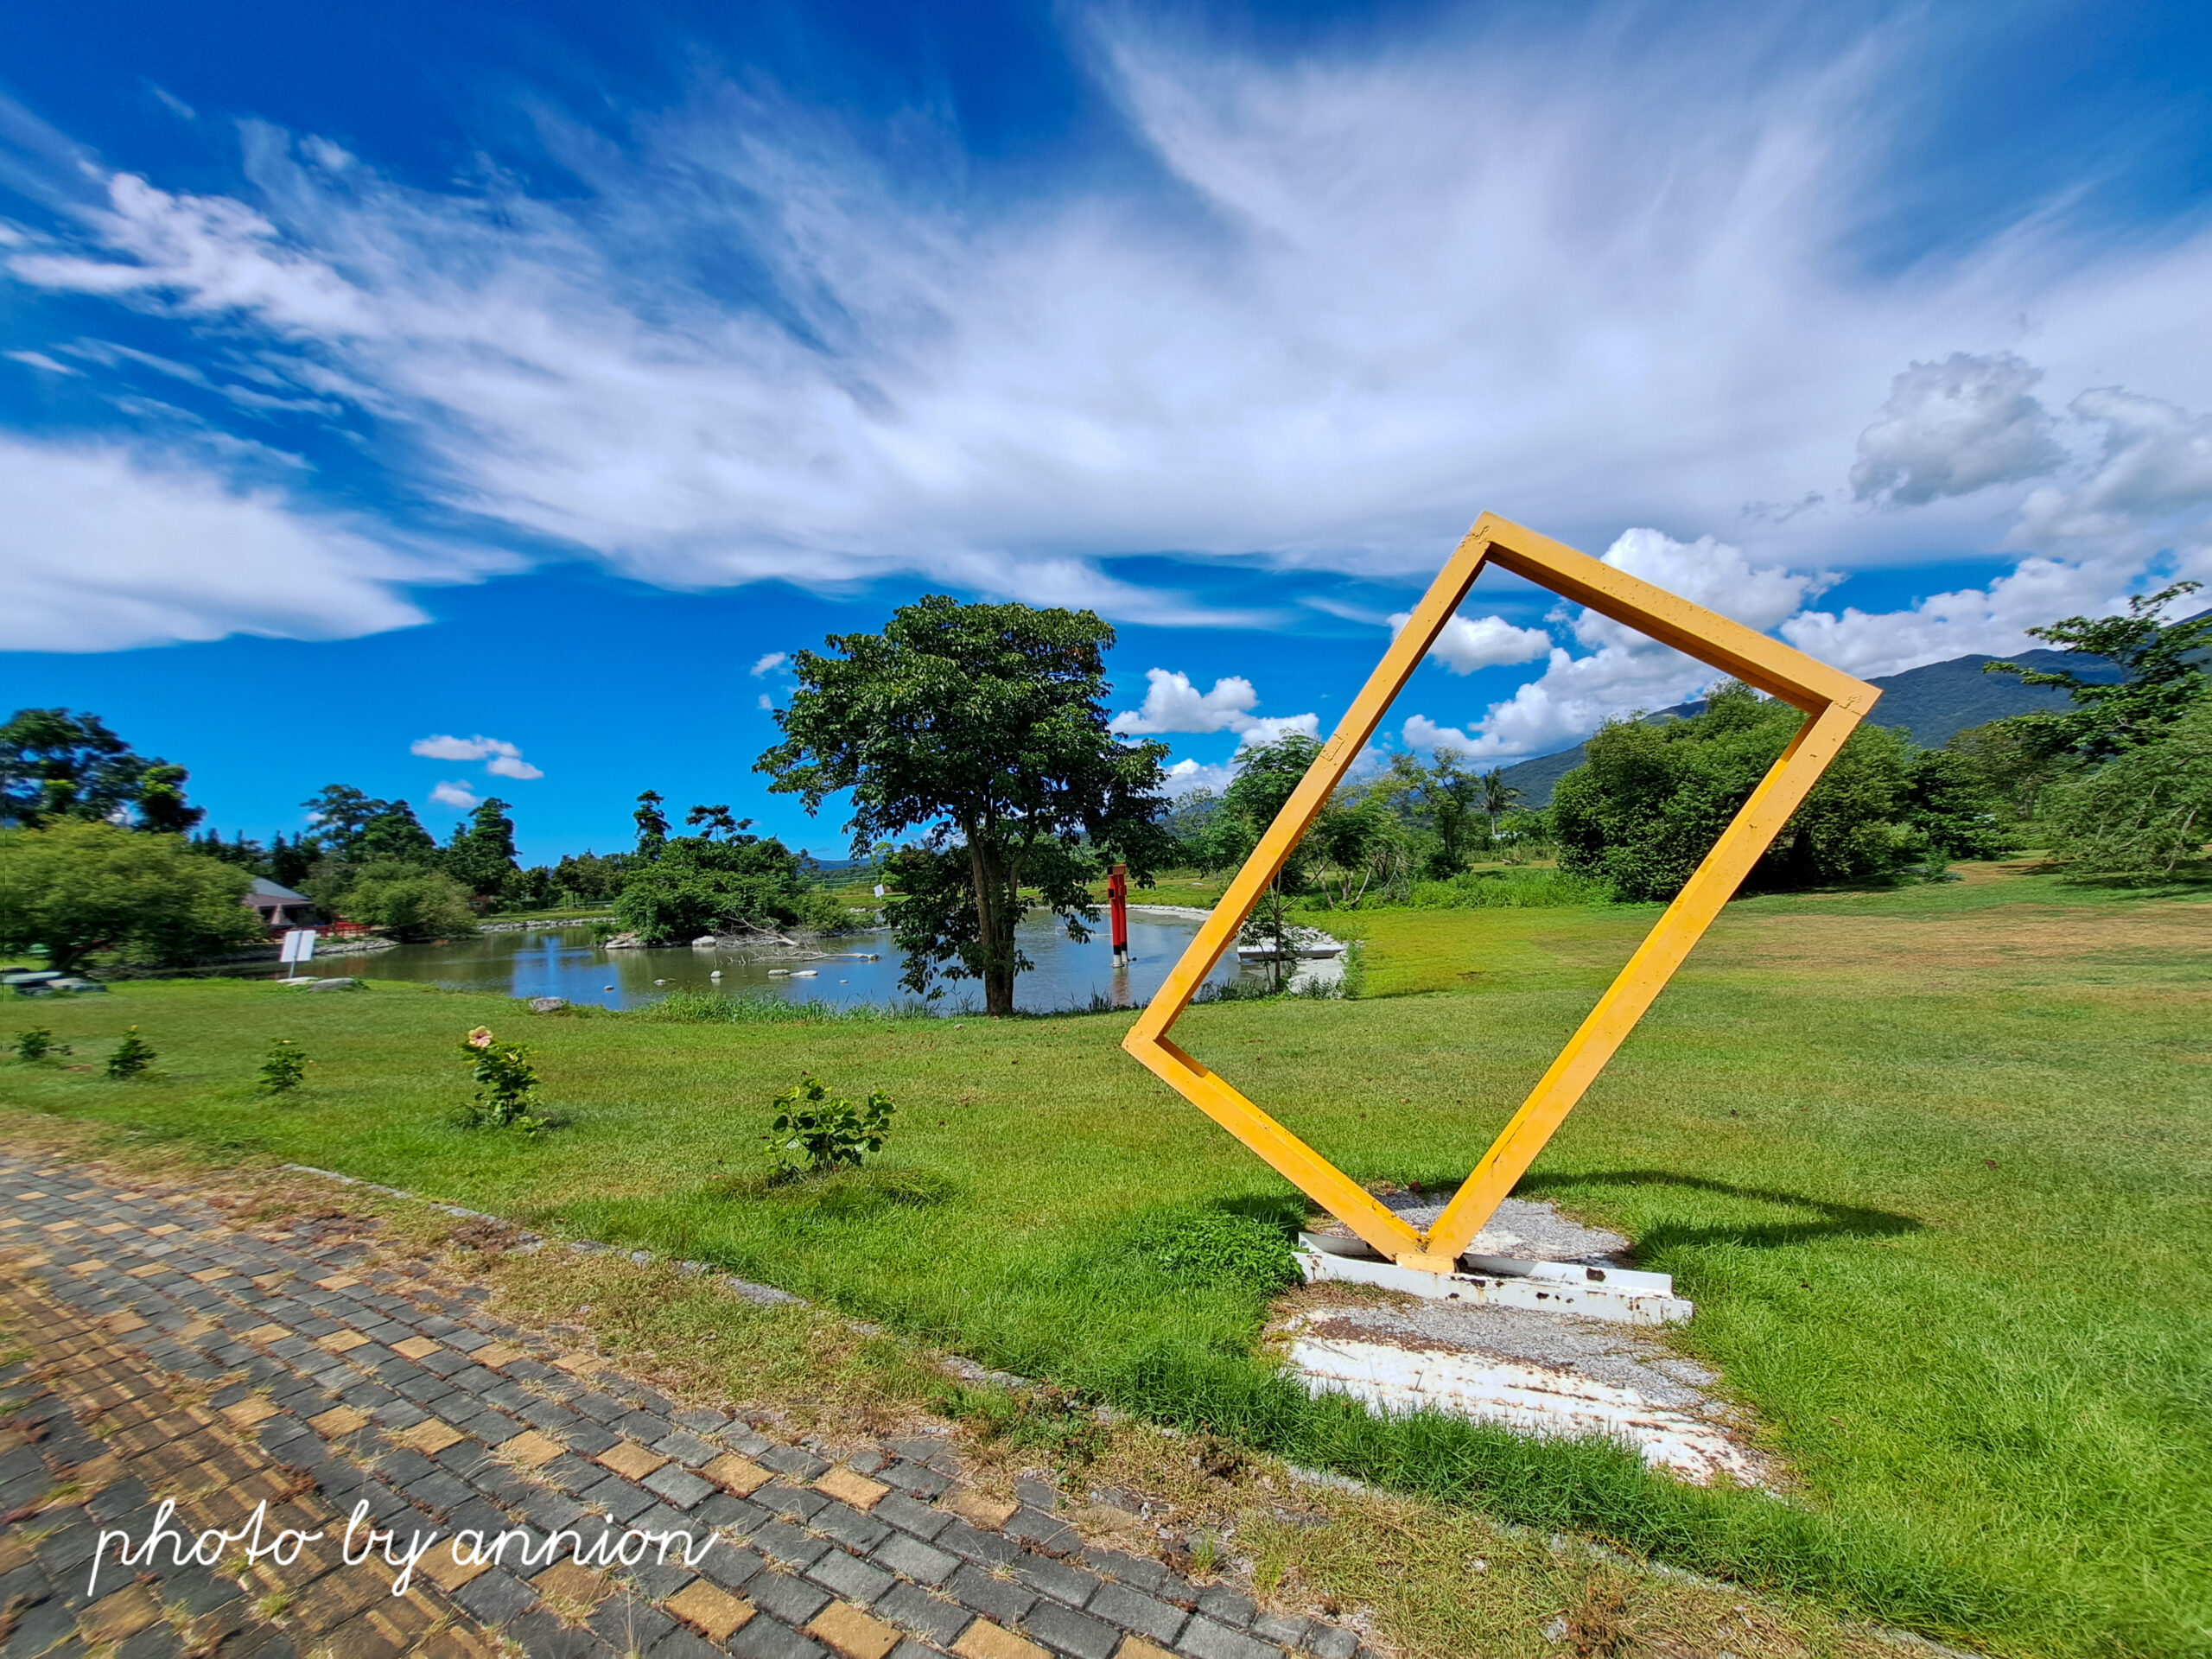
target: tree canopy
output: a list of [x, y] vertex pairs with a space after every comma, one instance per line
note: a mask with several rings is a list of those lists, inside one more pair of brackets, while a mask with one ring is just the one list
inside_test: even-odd
[[19, 709], [0, 729], [0, 822], [31, 828], [66, 820], [133, 824], [156, 833], [184, 834], [196, 825], [205, 812], [187, 804], [183, 787], [189, 775], [184, 767], [137, 754], [97, 715], [60, 709]]
[[790, 662], [799, 685], [777, 717], [785, 738], [756, 762], [775, 792], [797, 794], [811, 813], [838, 792], [851, 791], [854, 856], [865, 858], [876, 841], [918, 836], [885, 868], [896, 890], [886, 907], [912, 990], [931, 995], [935, 976], [979, 978], [989, 1014], [1011, 1014], [1016, 974], [1027, 967], [1014, 933], [1032, 891], [1080, 940], [1096, 917], [1088, 885], [1102, 857], [1124, 861], [1139, 884], [1147, 883], [1164, 851], [1161, 742], [1122, 743], [1109, 732], [1103, 657], [1115, 632], [1093, 613], [1014, 604], [966, 604], [933, 594], [895, 612], [881, 634], [830, 635], [828, 654], [799, 651]]
[[[1549, 810], [1562, 870], [1605, 880], [1623, 899], [1655, 900], [1673, 898], [1782, 753], [1805, 716], [1737, 683], [1715, 690], [1700, 715], [1666, 722], [1614, 720], [1588, 740], [1586, 762], [1560, 780]], [[1859, 727], [1755, 868], [1750, 886], [1783, 887], [1886, 880], [1933, 856], [1987, 855], [2004, 845], [1997, 804], [1955, 757], [1916, 750], [1889, 728]]]
[[265, 937], [261, 918], [241, 901], [251, 879], [245, 869], [191, 852], [181, 838], [63, 817], [41, 829], [0, 830], [0, 950], [14, 951], [42, 944], [54, 968], [73, 970], [95, 950], [111, 950], [134, 960], [161, 963], [190, 963], [226, 950], [257, 943]]
[[2198, 659], [2212, 644], [2212, 613], [2185, 621], [2168, 623], [2162, 615], [2166, 606], [2202, 585], [2183, 581], [2154, 594], [2130, 597], [2126, 614], [2095, 619], [2077, 615], [2025, 632], [2072, 654], [2109, 660], [2125, 670], [2125, 678], [2114, 683], [2087, 682], [2070, 671], [2034, 671], [2006, 660], [1985, 664], [1984, 672], [2016, 674], [2024, 684], [2065, 689], [2075, 707], [2062, 713], [2019, 715], [2002, 722], [2049, 753], [2067, 753], [2094, 763], [2158, 738], [2212, 690]]
[[767, 927], [810, 926], [827, 931], [848, 920], [842, 906], [809, 885], [804, 862], [779, 840], [749, 834], [751, 821], [735, 819], [725, 804], [694, 806], [686, 819], [694, 834], [671, 836], [657, 794], [648, 791], [640, 798], [639, 850], [626, 860], [615, 910], [620, 924], [650, 943], [687, 942], [705, 933], [746, 925]]

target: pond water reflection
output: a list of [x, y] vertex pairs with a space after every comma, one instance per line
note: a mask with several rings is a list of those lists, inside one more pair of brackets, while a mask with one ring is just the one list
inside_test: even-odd
[[[825, 943], [833, 959], [805, 961], [759, 956], [733, 949], [686, 946], [607, 950], [594, 946], [589, 928], [548, 926], [430, 944], [404, 945], [369, 956], [324, 958], [310, 971], [432, 982], [454, 989], [500, 991], [518, 997], [554, 996], [614, 1008], [635, 1007], [676, 989], [892, 1006], [912, 1000], [899, 983], [902, 963], [883, 928], [857, 931]], [[1106, 928], [1102, 925], [1088, 943], [1077, 944], [1048, 916], [1031, 917], [1017, 931], [1021, 950], [1036, 966], [1016, 980], [1016, 1006], [1032, 1013], [1088, 1007], [1095, 995], [1134, 1007], [1150, 998], [1198, 928], [1196, 918], [1131, 911], [1131, 966], [1116, 973]], [[981, 1006], [981, 986], [972, 979], [942, 982], [945, 994], [933, 1005], [936, 1012], [956, 1014]], [[1240, 972], [1232, 957], [1210, 976], [1215, 982], [1236, 979]]]

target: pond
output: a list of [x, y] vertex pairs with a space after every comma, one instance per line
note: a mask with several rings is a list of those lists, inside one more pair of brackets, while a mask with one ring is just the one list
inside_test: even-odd
[[[902, 963], [884, 928], [863, 930], [824, 942], [827, 961], [769, 957], [731, 948], [685, 946], [607, 950], [594, 946], [589, 928], [547, 926], [319, 960], [308, 972], [426, 982], [456, 989], [500, 991], [518, 997], [552, 996], [614, 1008], [636, 1007], [676, 989], [892, 1007], [913, 999], [899, 983]], [[1088, 1007], [1095, 996], [1134, 1007], [1151, 997], [1198, 928], [1197, 917], [1132, 909], [1129, 920], [1131, 966], [1117, 974], [1103, 922], [1088, 943], [1076, 944], [1050, 916], [1031, 916], [1018, 929], [1019, 946], [1036, 966], [1016, 979], [1016, 1006], [1032, 1013]], [[944, 981], [935, 1011], [955, 1014], [981, 1007], [981, 985], [974, 980]], [[1234, 981], [1240, 973], [1233, 955], [1210, 976], [1212, 982]]]

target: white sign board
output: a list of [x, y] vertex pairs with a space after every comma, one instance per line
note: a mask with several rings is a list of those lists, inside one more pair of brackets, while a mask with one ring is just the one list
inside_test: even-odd
[[879, 883], [874, 887], [874, 896], [880, 898], [885, 896], [886, 888], [884, 885]]
[[284, 933], [281, 946], [280, 963], [293, 963], [312, 960], [317, 932], [313, 929], [292, 929]]

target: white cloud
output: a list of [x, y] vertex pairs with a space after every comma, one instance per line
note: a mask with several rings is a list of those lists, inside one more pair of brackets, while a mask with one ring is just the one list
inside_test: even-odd
[[45, 372], [67, 376], [81, 376], [82, 372], [37, 351], [24, 350], [9, 352], [3, 354], [10, 359]]
[[1851, 480], [1856, 498], [1897, 506], [1916, 505], [2044, 476], [2063, 463], [2066, 456], [2053, 436], [2054, 419], [2031, 391], [2044, 372], [2010, 352], [1980, 357], [1957, 351], [1942, 363], [1915, 363], [1896, 378], [1880, 419], [1860, 434]]
[[753, 677], [761, 677], [783, 665], [788, 659], [788, 653], [782, 652], [772, 652], [764, 654], [757, 659], [749, 671]]
[[[1920, 118], [1927, 41], [1911, 17], [1776, 44], [1730, 18], [1629, 39], [1610, 24], [1409, 23], [1365, 52], [1263, 60], [1118, 13], [1093, 29], [1097, 73], [1156, 174], [1116, 168], [995, 201], [971, 185], [951, 126], [904, 121], [897, 145], [762, 91], [704, 83], [686, 107], [643, 112], [616, 141], [543, 117], [563, 194], [531, 197], [524, 168], [485, 168], [472, 186], [418, 190], [327, 143], [249, 128], [245, 181], [228, 195], [176, 193], [48, 146], [72, 198], [104, 190], [65, 232], [14, 247], [15, 276], [218, 329], [275, 383], [262, 396], [343, 403], [408, 435], [392, 459], [426, 501], [673, 586], [782, 578], [820, 588], [895, 574], [1155, 621], [1192, 621], [1203, 607], [1115, 577], [1115, 557], [1172, 551], [1406, 577], [1426, 569], [1483, 505], [1588, 543], [1629, 523], [1727, 529], [1751, 502], [1797, 501], [1804, 511], [1759, 509], [1762, 561], [1812, 569], [1999, 544], [2047, 434], [2009, 353], [2029, 325], [2055, 399], [2116, 382], [2179, 407], [2212, 407], [2212, 359], [2189, 351], [2212, 279], [2212, 231], [2120, 240], [2062, 206], [1897, 268], [1866, 257], [1867, 231], [1895, 197], [1896, 134]], [[2085, 558], [2102, 509], [2069, 496], [2050, 506]], [[1840, 486], [1863, 428], [1862, 486], [1897, 510], [1853, 513]], [[1513, 119], [1466, 89], [1511, 86]]]
[[1140, 709], [1116, 714], [1109, 722], [1109, 730], [1118, 734], [1209, 733], [1228, 730], [1243, 731], [1252, 723], [1250, 711], [1257, 706], [1257, 694], [1250, 681], [1239, 676], [1217, 678], [1210, 692], [1199, 693], [1186, 674], [1154, 667], [1147, 671], [1147, 691]]
[[1116, 714], [1109, 722], [1109, 730], [1120, 734], [1236, 732], [1243, 747], [1271, 743], [1289, 732], [1312, 736], [1318, 734], [1318, 714], [1309, 713], [1287, 716], [1263, 716], [1252, 714], [1259, 698], [1249, 679], [1234, 676], [1217, 678], [1211, 690], [1200, 694], [1186, 674], [1154, 667], [1147, 671], [1147, 692], [1140, 709]]
[[410, 753], [420, 757], [454, 760], [479, 760], [487, 757], [519, 758], [522, 750], [512, 743], [480, 735], [464, 739], [452, 735], [435, 735], [417, 740], [410, 745]]
[[334, 639], [416, 624], [427, 619], [391, 586], [414, 572], [401, 556], [333, 519], [297, 512], [274, 491], [235, 489], [201, 463], [178, 454], [109, 443], [41, 443], [0, 434], [0, 650], [100, 652], [241, 633], [283, 638]]
[[420, 757], [449, 760], [486, 760], [486, 773], [523, 781], [543, 778], [543, 771], [523, 760], [520, 747], [511, 742], [479, 734], [466, 739], [448, 734], [418, 739], [410, 745], [410, 753]]
[[1229, 765], [1203, 765], [1194, 760], [1185, 759], [1173, 763], [1165, 769], [1165, 791], [1171, 797], [1179, 797], [1203, 789], [1217, 795], [1223, 793], [1236, 776], [1236, 767]]
[[[1447, 620], [1428, 655], [1456, 674], [1465, 675], [1486, 667], [1519, 664], [1545, 657], [1552, 645], [1550, 636], [1541, 629], [1518, 627], [1494, 614], [1474, 619], [1455, 616]], [[1387, 619], [1394, 638], [1410, 620], [1410, 613], [1398, 613]]]
[[760, 695], [757, 705], [760, 710], [766, 712], [772, 710], [773, 707], [772, 697], [768, 694], [764, 692]]
[[467, 783], [442, 781], [435, 785], [429, 793], [429, 799], [434, 803], [463, 810], [472, 810], [480, 804], [480, 799]]
[[1318, 739], [1318, 714], [1306, 713], [1295, 715], [1277, 717], [1255, 717], [1239, 729], [1239, 747], [1261, 746], [1276, 741], [1285, 735], [1294, 734]]
[[[1720, 677], [1713, 670], [1598, 613], [1578, 608], [1567, 620], [1585, 656], [1553, 645], [1541, 676], [1519, 687], [1511, 697], [1491, 704], [1471, 733], [1415, 713], [1402, 727], [1402, 740], [1415, 750], [1446, 747], [1474, 759], [1509, 759], [1555, 751], [1581, 739], [1608, 717], [1681, 702]], [[1741, 549], [1706, 537], [1688, 544], [1647, 528], [1624, 532], [1604, 556], [1606, 563], [1764, 632], [1782, 624], [1799, 611], [1804, 601], [1832, 579], [1752, 564]]]

